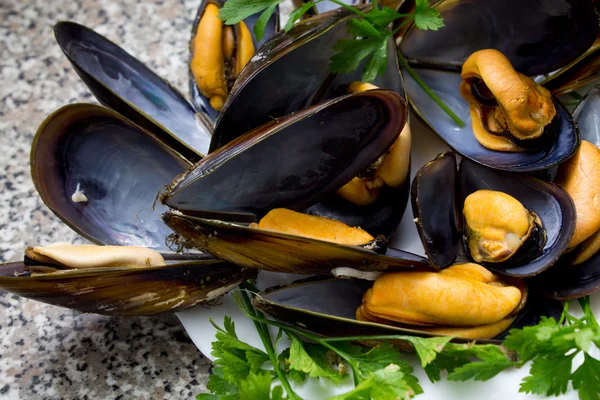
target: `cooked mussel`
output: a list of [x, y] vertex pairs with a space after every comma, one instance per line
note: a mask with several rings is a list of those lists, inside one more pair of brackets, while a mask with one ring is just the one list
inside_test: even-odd
[[[477, 261], [499, 274], [516, 277], [532, 277], [551, 267], [567, 249], [575, 228], [575, 207], [569, 195], [558, 186], [527, 175], [494, 170], [477, 165], [467, 159], [463, 159], [457, 172], [457, 162], [454, 153], [444, 153], [418, 171], [412, 186], [412, 198], [413, 212], [421, 240], [432, 264], [440, 268], [445, 268], [463, 257]], [[446, 192], [440, 190], [441, 185], [450, 185]], [[464, 234], [464, 246], [460, 246]]]
[[445, 334], [465, 338], [494, 338], [509, 327], [526, 302], [526, 291], [522, 283], [518, 281], [509, 282], [495, 275], [477, 264], [469, 263], [455, 265], [439, 272], [427, 271], [404, 271], [384, 273], [376, 279], [372, 287], [364, 294], [362, 303], [356, 312], [356, 320], [396, 325], [411, 326], [415, 329], [438, 334]]
[[461, 94], [469, 104], [474, 135], [481, 144], [489, 149], [501, 151], [522, 151], [526, 148], [540, 147], [543, 141], [549, 141], [560, 125], [556, 109], [549, 91], [536, 83], [530, 78], [514, 70], [509, 60], [497, 50], [488, 49], [475, 52], [464, 62], [461, 73], [462, 82], [460, 88]]
[[593, 87], [579, 104], [574, 113], [582, 135], [582, 143], [576, 154], [570, 159], [559, 167], [556, 182], [568, 192], [573, 199], [577, 213], [575, 231], [573, 237], [568, 246], [568, 252], [558, 261], [557, 265], [541, 275], [537, 281], [540, 290], [553, 297], [561, 299], [567, 299], [585, 296], [600, 289], [600, 265], [599, 261], [600, 235], [600, 221], [598, 217], [597, 201], [600, 176], [597, 171], [597, 167], [600, 162], [599, 135], [598, 112], [600, 105], [600, 91], [598, 87]]
[[163, 252], [168, 250], [164, 239], [172, 233], [162, 222], [160, 216], [167, 208], [159, 204], [153, 207], [158, 191], [176, 175], [181, 173], [192, 165], [182, 156], [166, 146], [154, 136], [112, 110], [89, 104], [74, 104], [63, 107], [51, 114], [41, 125], [33, 140], [31, 152], [31, 175], [37, 190], [44, 203], [64, 222], [81, 235], [96, 244], [113, 245], [132, 245], [152, 248]]
[[204, 0], [199, 8], [192, 30], [192, 39], [190, 43], [190, 89], [192, 96], [192, 100], [198, 109], [203, 111], [213, 120], [217, 117], [223, 106], [235, 81], [245, 66], [255, 54], [258, 48], [279, 29], [278, 8], [269, 20], [265, 28], [264, 36], [261, 41], [257, 41], [252, 31], [260, 14], [253, 15], [234, 25], [225, 25], [219, 17], [219, 10], [227, 0]]
[[198, 118], [196, 111], [178, 91], [136, 59], [112, 42], [90, 29], [72, 22], [58, 22], [54, 28], [54, 34], [59, 45], [77, 73], [100, 103], [116, 111], [153, 134], [167, 145], [193, 162], [198, 161], [202, 155], [207, 153], [211, 130], [209, 124]]
[[[377, 321], [362, 321], [356, 319], [356, 311], [361, 307], [366, 292], [373, 287], [373, 283], [361, 280], [335, 279], [321, 277], [302, 280], [285, 286], [268, 289], [255, 297], [254, 303], [257, 308], [277, 319], [326, 336], [391, 335], [409, 335], [426, 337], [443, 334], [461, 336], [460, 328], [453, 331], [443, 331], [444, 327], [436, 332], [429, 332], [422, 326], [399, 324], [384, 324]], [[508, 329], [538, 324], [540, 316], [559, 318], [562, 310], [562, 305], [558, 302], [545, 299], [543, 302], [538, 302], [535, 296], [529, 296], [524, 306], [521, 301], [508, 314], [514, 313], [516, 317]], [[519, 290], [506, 289], [514, 299], [510, 301], [506, 298], [491, 300], [503, 304], [505, 310], [512, 307], [517, 297], [524, 298], [518, 291], [525, 293], [521, 284], [515, 283]], [[433, 301], [441, 295], [437, 291], [434, 296], [428, 298], [418, 295], [414, 302], [422, 298], [424, 309], [429, 305], [438, 313]], [[464, 337], [482, 337], [481, 333], [489, 333], [491, 337], [496, 332], [465, 328]], [[475, 302], [479, 302], [480, 298], [475, 296], [470, 304], [463, 304], [466, 312], [478, 312]], [[381, 275], [379, 279], [384, 279], [388, 275], [400, 274], [394, 272]], [[460, 310], [450, 309], [450, 314], [459, 314]], [[473, 286], [484, 286], [484, 283], [472, 282]], [[457, 341], [464, 341], [473, 339], [457, 339]], [[479, 276], [488, 275], [487, 271]], [[494, 344], [500, 341], [489, 341]], [[471, 299], [467, 295], [463, 299]]]
[[[419, 256], [395, 249], [385, 248], [385, 240], [374, 238], [362, 229], [347, 226], [337, 221], [303, 214], [287, 210], [272, 210], [259, 223], [248, 226], [240, 224], [200, 218], [172, 212], [167, 213], [162, 217], [166, 224], [196, 248], [239, 266], [247, 268], [280, 272], [327, 275], [331, 274], [340, 277], [355, 277], [372, 280], [382, 271], [419, 267], [428, 268], [429, 264], [427, 260]], [[272, 221], [282, 216], [282, 221]]]
[[471, 258], [477, 263], [502, 263], [510, 260], [511, 264], [525, 263], [537, 257], [546, 243], [546, 234], [540, 218], [535, 212], [526, 209], [517, 199], [503, 192], [488, 190], [479, 190], [470, 194], [465, 198], [463, 212], [465, 223], [465, 241]]
[[151, 249], [131, 246], [108, 246], [57, 244], [48, 246], [28, 248], [24, 262], [7, 263], [0, 266], [0, 288], [23, 297], [85, 312], [118, 316], [146, 316], [183, 310], [214, 299], [237, 286], [246, 279], [253, 277], [253, 273], [208, 256], [193, 261], [170, 263], [165, 261], [162, 255]]
[[[177, 177], [161, 196], [161, 201], [170, 207], [189, 214], [199, 210], [205, 212], [242, 212], [263, 215], [271, 209], [281, 207], [302, 210], [312, 205], [328, 194], [334, 192], [370, 165], [389, 149], [404, 128], [407, 118], [406, 105], [398, 93], [387, 90], [372, 90], [339, 97], [268, 123], [259, 127], [207, 156], [184, 174]], [[290, 157], [290, 151], [295, 151], [294, 157]]]
[[[544, 104], [554, 103], [557, 115], [535, 112], [533, 135], [527, 134], [527, 141], [512, 133], [508, 136], [511, 140], [489, 134], [489, 125], [498, 125], [491, 131], [506, 133], [495, 114], [490, 112], [498, 109], [495, 103], [502, 99], [493, 99], [486, 87], [470, 84], [469, 91], [477, 93], [481, 110], [486, 111], [483, 116], [495, 117], [481, 124], [481, 115], [471, 109], [459, 92], [462, 81], [458, 72], [470, 55], [484, 49], [495, 49], [504, 55], [518, 72], [531, 77], [552, 72], [564, 67], [585, 53], [596, 40], [599, 30], [598, 18], [593, 1], [560, 0], [551, 4], [535, 1], [524, 4], [518, 0], [481, 2], [470, 0], [443, 0], [434, 5], [444, 18], [445, 28], [438, 31], [422, 31], [413, 27], [401, 38], [400, 50], [421, 80], [466, 123], [460, 127], [423, 91], [414, 78], [406, 74], [406, 89], [412, 105], [417, 113], [458, 153], [479, 163], [493, 168], [521, 172], [544, 170], [565, 161], [573, 155], [579, 144], [576, 126], [566, 109], [554, 98], [544, 100]], [[490, 139], [481, 143], [475, 137], [472, 123], [480, 134], [477, 138]], [[495, 84], [504, 85], [504, 80], [490, 79]], [[547, 134], [546, 140], [535, 137], [540, 133]], [[509, 89], [524, 86], [523, 82]], [[537, 12], [528, 13], [529, 6]], [[526, 147], [527, 151], [513, 152]], [[517, 15], [513, 12], [517, 7], [520, 11]], [[538, 12], [541, 7], [545, 12]]]

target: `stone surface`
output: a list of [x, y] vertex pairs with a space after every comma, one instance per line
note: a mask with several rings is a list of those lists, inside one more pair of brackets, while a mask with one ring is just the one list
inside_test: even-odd
[[[78, 77], [54, 41], [52, 27], [59, 20], [72, 20], [88, 26], [117, 43], [183, 92], [187, 94], [187, 61], [191, 24], [200, 0], [102, 0], [0, 0], [0, 166], [0, 223], [0, 262], [20, 260], [25, 246], [62, 241], [78, 243], [84, 242], [47, 209], [36, 193], [29, 172], [29, 149], [37, 127], [48, 114], [65, 104], [96, 101]], [[175, 316], [148, 318], [114, 318], [84, 314], [28, 300], [0, 291], [0, 398], [96, 399], [125, 398], [190, 398], [204, 390], [210, 364], [191, 342]]]

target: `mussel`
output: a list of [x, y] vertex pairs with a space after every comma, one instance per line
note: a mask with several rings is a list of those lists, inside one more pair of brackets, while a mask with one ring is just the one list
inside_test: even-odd
[[[290, 235], [291, 231], [275, 232], [245, 226], [239, 222], [250, 221], [254, 215], [260, 218], [275, 208], [283, 207], [301, 211], [328, 195], [332, 194], [384, 154], [401, 134], [406, 123], [405, 103], [397, 92], [379, 89], [342, 96], [268, 123], [244, 135], [209, 155], [184, 174], [175, 179], [169, 188], [162, 194], [161, 201], [182, 213], [167, 213], [164, 217], [165, 223], [199, 249], [246, 267], [308, 273], [336, 273], [336, 268], [341, 267], [363, 271], [373, 271], [427, 264], [421, 257], [396, 251], [393, 257], [380, 256], [371, 250], [346, 244], [332, 243], [305, 235]], [[291, 157], [280, 149], [301, 149], [302, 151]], [[215, 218], [236, 222], [230, 223], [215, 220]], [[330, 221], [329, 226], [341, 224]]]
[[58, 244], [51, 246], [27, 248], [25, 262], [14, 262], [0, 266], [0, 287], [17, 295], [51, 304], [81, 311], [114, 316], [147, 316], [184, 310], [215, 299], [256, 274], [208, 256], [192, 261], [168, 262], [156, 251], [144, 248], [128, 246], [107, 246]]
[[203, 0], [198, 10], [192, 29], [192, 38], [190, 42], [190, 90], [193, 102], [198, 110], [202, 110], [212, 120], [216, 119], [224, 104], [235, 81], [240, 74], [242, 70], [254, 55], [259, 47], [279, 30], [279, 13], [277, 7], [267, 23], [263, 37], [259, 42], [252, 31], [260, 14], [253, 15], [235, 25], [225, 25], [218, 15], [220, 9], [227, 0]]
[[523, 151], [527, 148], [538, 148], [543, 141], [551, 140], [559, 125], [557, 111], [549, 91], [536, 83], [530, 78], [514, 70], [509, 60], [497, 50], [488, 49], [475, 52], [464, 62], [461, 73], [462, 82], [460, 88], [461, 94], [469, 104], [474, 136], [485, 148], [500, 151]]
[[556, 182], [568, 192], [573, 199], [577, 213], [575, 231], [566, 254], [558, 261], [557, 265], [539, 276], [536, 283], [542, 291], [552, 297], [563, 299], [582, 297], [600, 289], [600, 269], [598, 261], [600, 256], [598, 251], [600, 247], [600, 224], [597, 207], [598, 188], [600, 177], [597, 172], [600, 161], [598, 111], [600, 104], [600, 88], [596, 86], [592, 88], [576, 108], [574, 113], [582, 135], [582, 143], [577, 153], [569, 160], [561, 165], [558, 170]]
[[[255, 57], [247, 66], [237, 80], [216, 124], [211, 144], [211, 151], [215, 151], [241, 135], [276, 118], [305, 109], [316, 104], [347, 94], [352, 83], [360, 80], [360, 69], [352, 73], [336, 75], [329, 72], [329, 61], [334, 52], [331, 44], [340, 39], [351, 38], [345, 23], [357, 15], [340, 8], [297, 23], [288, 33], [280, 32], [260, 48]], [[371, 196], [363, 181], [358, 181], [362, 193], [367, 195], [353, 202], [341, 197], [336, 193], [323, 197], [305, 212], [338, 220], [352, 226], [360, 226], [372, 234], [384, 234], [391, 237], [400, 219], [408, 196], [408, 180], [400, 179], [396, 187], [385, 186], [377, 190], [377, 196]], [[403, 81], [398, 68], [396, 49], [390, 38], [387, 50], [388, 62], [385, 74], [377, 78], [373, 83], [376, 87], [395, 91], [404, 97]], [[261, 101], [255, 101], [257, 93], [268, 93], [268, 96], [261, 96]], [[360, 171], [359, 178], [368, 176], [370, 171]], [[410, 136], [407, 131], [402, 138]]]
[[[599, 33], [598, 17], [593, 1], [560, 0], [551, 4], [539, 1], [523, 3], [517, 0], [480, 2], [472, 0], [443, 0], [434, 5], [444, 19], [445, 27], [438, 31], [422, 31], [413, 27], [400, 37], [399, 49], [416, 73], [465, 123], [464, 127], [457, 126], [422, 90], [412, 77], [406, 76], [406, 91], [416, 112], [458, 153], [476, 162], [493, 168], [521, 172], [544, 170], [565, 161], [573, 155], [579, 144], [577, 129], [568, 112], [555, 98], [550, 99], [545, 95], [544, 105], [553, 103], [557, 114], [535, 111], [536, 127], [531, 134], [521, 135], [513, 133], [506, 135], [504, 118], [488, 120], [481, 124], [481, 117], [493, 116], [505, 100], [492, 97], [487, 86], [469, 84], [469, 92], [479, 99], [477, 107], [468, 105], [460, 94], [461, 79], [459, 71], [472, 54], [485, 49], [492, 49], [501, 52], [519, 73], [533, 78], [564, 68], [591, 48]], [[544, 92], [529, 80], [532, 91]], [[492, 79], [495, 85], [508, 83], [503, 80]], [[505, 137], [491, 137], [490, 131], [501, 134]], [[475, 137], [489, 140], [480, 143]], [[546, 139], [540, 139], [543, 132]]]
[[[443, 269], [459, 259], [471, 259], [486, 266], [498, 274], [522, 278], [534, 276], [551, 267], [567, 249], [575, 228], [575, 207], [569, 195], [557, 186], [527, 175], [492, 170], [463, 159], [457, 171], [456, 156], [452, 153], [444, 153], [418, 171], [412, 185], [412, 203], [415, 220], [425, 250], [432, 264]], [[442, 185], [449, 189], [444, 193], [439, 190]]]
[[[504, 314], [509, 318], [503, 318], [500, 323], [480, 329], [466, 327], [449, 329], [439, 326], [437, 330], [429, 331], [422, 325], [409, 325], [402, 323], [384, 323], [380, 320], [357, 320], [356, 314], [363, 304], [365, 294], [376, 290], [373, 283], [362, 280], [336, 279], [318, 277], [301, 280], [284, 286], [270, 288], [255, 297], [254, 305], [262, 311], [277, 319], [326, 336], [387, 335], [407, 335], [427, 337], [439, 335], [454, 335], [459, 337], [456, 341], [465, 341], [486, 336], [490, 338], [501, 338], [506, 330], [530, 325], [538, 323], [540, 316], [559, 318], [563, 307], [559, 302], [545, 299], [541, 301], [534, 296], [526, 295], [526, 289], [519, 283], [506, 289], [514, 299], [500, 298], [494, 299], [486, 297], [481, 304], [487, 302], [502, 304], [503, 311], [497, 313], [489, 309], [488, 320], [493, 320]], [[471, 304], [461, 305], [458, 309], [442, 303], [439, 291], [429, 298], [419, 295], [409, 301], [424, 310], [431, 308], [435, 314], [443, 314], [444, 310], [460, 319], [462, 310], [466, 313], [477, 312], [481, 297], [462, 297], [466, 301], [472, 300]], [[379, 276], [380, 283], [389, 283], [389, 279], [404, 272], [391, 272]], [[438, 282], [437, 272], [415, 272], [405, 272], [408, 276], [426, 274], [433, 274], [432, 282]], [[486, 290], [483, 283], [479, 284], [473, 281], [466, 284], [479, 286], [479, 295]], [[393, 292], [382, 291], [382, 299], [388, 297], [394, 303]], [[498, 340], [478, 340], [478, 342], [499, 343]], [[452, 302], [455, 307], [462, 300], [456, 297]], [[482, 268], [481, 277], [491, 274]], [[455, 276], [453, 280], [464, 283], [468, 282]], [[410, 313], [411, 318], [417, 315]]]

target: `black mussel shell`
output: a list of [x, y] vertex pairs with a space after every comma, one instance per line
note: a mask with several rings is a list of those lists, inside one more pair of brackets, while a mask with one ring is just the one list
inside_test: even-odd
[[196, 248], [239, 266], [247, 268], [289, 273], [346, 276], [355, 276], [370, 280], [375, 279], [378, 271], [412, 268], [430, 268], [427, 260], [419, 256], [398, 250], [388, 251], [389, 256], [378, 254], [374, 251], [358, 246], [350, 246], [275, 232], [214, 220], [203, 219], [169, 212], [162, 217], [166, 224]]
[[[260, 49], [254, 58], [247, 66], [237, 80], [217, 122], [209, 151], [213, 151], [239, 136], [275, 118], [298, 111], [327, 99], [346, 94], [348, 83], [361, 80], [361, 67], [351, 74], [334, 75], [329, 72], [330, 59], [335, 53], [333, 46], [338, 40], [351, 38], [345, 22], [356, 17], [356, 13], [340, 8], [297, 23], [289, 32], [279, 32]], [[383, 89], [395, 90], [404, 97], [402, 78], [398, 68], [396, 48], [390, 37], [387, 50], [388, 62], [385, 74], [376, 78], [373, 84]]]
[[[573, 257], [568, 253], [561, 258], [554, 267], [540, 275], [535, 281], [540, 290], [551, 297], [564, 300], [582, 297], [600, 290], [600, 251], [583, 263], [575, 265], [570, 264]], [[600, 125], [598, 121], [600, 114], [600, 84], [592, 87], [575, 109], [574, 116], [579, 127], [582, 140], [588, 141], [600, 148]]]
[[198, 117], [195, 110], [180, 93], [167, 82], [158, 76], [147, 67], [115, 44], [87, 27], [71, 22], [58, 22], [53, 29], [58, 43], [78, 74], [94, 95], [102, 104], [117, 111], [134, 122], [152, 133], [192, 162], [198, 161], [202, 155], [207, 153], [210, 140], [210, 130]]
[[400, 45], [400, 50], [411, 64], [439, 69], [452, 69], [459, 70], [466, 59], [475, 51], [485, 49], [496, 49], [506, 55], [517, 71], [529, 75], [546, 74], [565, 66], [586, 52], [593, 44], [600, 31], [598, 17], [593, 0], [558, 0], [554, 1], [536, 0], [525, 1], [519, 0], [443, 0], [435, 6], [444, 19], [444, 27], [436, 31], [413, 28], [405, 35]]
[[31, 299], [84, 312], [115, 316], [147, 316], [170, 312], [182, 311], [198, 304], [212, 300], [232, 289], [244, 281], [253, 277], [254, 273], [215, 259], [207, 258], [191, 262], [183, 262], [155, 267], [112, 267], [69, 270], [56, 270], [52, 268], [36, 268], [35, 271], [44, 271], [45, 273], [31, 273], [22, 261], [0, 265], [0, 289]]
[[288, 116], [275, 120], [252, 131], [207, 156], [183, 175], [177, 177], [161, 197], [161, 201], [171, 207], [187, 214], [192, 214], [196, 211], [211, 212], [249, 212], [261, 216], [272, 209], [281, 207], [299, 210], [305, 209], [339, 188], [379, 158], [394, 142], [406, 123], [407, 112], [404, 100], [395, 92], [387, 90], [374, 90], [340, 97]]
[[438, 158], [422, 167], [417, 173], [412, 183], [411, 200], [413, 214], [419, 235], [426, 253], [432, 264], [440, 268], [444, 268], [453, 264], [459, 252], [461, 236], [456, 206], [456, 195], [457, 166], [456, 159], [453, 153], [442, 153]]
[[[254, 304], [258, 309], [279, 320], [322, 335], [335, 337], [373, 335], [406, 335], [427, 337], [436, 336], [428, 332], [377, 323], [360, 321], [355, 319], [355, 312], [362, 302], [362, 297], [372, 283], [364, 281], [340, 279], [336, 280], [325, 278], [309, 278], [281, 287], [271, 288], [255, 297]], [[558, 319], [562, 310], [562, 306], [559, 302], [547, 301], [537, 304], [529, 309], [529, 302], [511, 328], [519, 328], [524, 326], [533, 325], [540, 315], [552, 316]], [[480, 343], [500, 343], [500, 340], [476, 340]], [[457, 342], [466, 342], [466, 339], [453, 339]]]
[[555, 95], [567, 93], [593, 82], [600, 76], [600, 37], [598, 37], [595, 42], [586, 53], [570, 64], [551, 75], [541, 83]]
[[571, 265], [570, 261], [571, 257], [567, 254], [553, 267], [539, 276], [534, 281], [535, 286], [548, 297], [561, 300], [568, 300], [583, 297], [591, 294], [600, 290], [600, 251], [581, 264]]
[[[316, 3], [304, 14], [303, 18], [312, 17], [312, 16], [328, 12], [339, 8], [339, 5], [327, 0]], [[356, 5], [363, 4], [371, 2], [367, 0], [342, 0], [343, 3], [350, 5]], [[308, 3], [308, 0], [292, 0], [292, 2], [296, 8], [300, 8], [306, 3]]]
[[519, 172], [529, 172], [547, 169], [565, 161], [575, 153], [579, 145], [579, 135], [577, 127], [571, 116], [565, 108], [558, 100], [554, 101], [558, 114], [557, 130], [544, 147], [537, 149], [532, 149], [522, 152], [501, 152], [488, 149], [479, 143], [473, 134], [469, 106], [460, 94], [459, 89], [462, 80], [459, 72], [443, 71], [430, 69], [414, 68], [417, 74], [458, 116], [466, 124], [460, 128], [422, 89], [409, 74], [405, 74], [405, 84], [407, 93], [411, 103], [416, 112], [449, 146], [462, 155], [480, 164], [496, 169]]
[[[266, 25], [263, 37], [259, 42], [254, 34], [254, 27], [261, 13], [252, 15], [244, 20], [252, 35], [255, 48], [257, 50], [279, 30], [279, 7], [277, 7]], [[209, 100], [200, 93], [190, 68], [189, 73], [189, 86], [192, 102], [198, 111], [208, 116], [213, 121], [218, 117], [219, 113], [211, 107]], [[190, 41], [190, 62], [191, 64], [193, 42], [202, 16], [206, 7], [210, 3], [215, 3], [220, 6], [226, 2], [226, 0], [202, 0], [194, 20], [192, 31], [192, 37]]]
[[[524, 174], [511, 173], [489, 169], [465, 159], [461, 162], [457, 176], [451, 177], [451, 171], [457, 172], [449, 167], [441, 168], [452, 163], [447, 160], [454, 155], [450, 153], [438, 158], [425, 166], [425, 174], [418, 173], [413, 188], [417, 185], [418, 191], [413, 190], [414, 213], [419, 216], [418, 229], [427, 253], [436, 255], [430, 259], [434, 266], [438, 260], [445, 262], [436, 265], [443, 268], [448, 265], [448, 261], [453, 254], [458, 254], [462, 249], [466, 255], [469, 250], [460, 248], [456, 236], [462, 237], [463, 230], [462, 211], [465, 199], [473, 192], [484, 189], [503, 192], [515, 198], [529, 210], [537, 214], [541, 220], [546, 234], [546, 242], [541, 252], [536, 258], [518, 266], [511, 263], [490, 263], [485, 266], [498, 274], [521, 278], [532, 277], [551, 267], [566, 250], [575, 228], [575, 210], [573, 202], [568, 194], [558, 186]], [[446, 192], [448, 197], [445, 201], [438, 198], [443, 194], [437, 186], [423, 186], [422, 181], [426, 183], [427, 179], [442, 180], [456, 179], [458, 195], [450, 190]], [[456, 199], [454, 205], [455, 213], [459, 216], [457, 222], [451, 218], [442, 219], [436, 212], [450, 213], [449, 206], [451, 199]], [[435, 243], [430, 238], [435, 235], [440, 236]], [[458, 230], [454, 231], [450, 228], [456, 224]], [[443, 235], [450, 235], [444, 241]], [[443, 223], [449, 227], [439, 227]], [[426, 189], [434, 191], [426, 193]]]
[[[85, 238], [97, 244], [112, 245], [135, 245], [166, 251], [165, 238], [172, 232], [162, 223], [160, 215], [167, 209], [161, 205], [152, 208], [159, 190], [176, 175], [186, 170], [191, 164], [150, 134], [115, 112], [106, 108], [89, 104], [75, 104], [63, 107], [49, 116], [41, 125], [33, 141], [31, 152], [31, 172], [34, 183], [43, 201], [60, 219]], [[72, 195], [77, 191], [83, 192], [88, 201], [73, 202]]]

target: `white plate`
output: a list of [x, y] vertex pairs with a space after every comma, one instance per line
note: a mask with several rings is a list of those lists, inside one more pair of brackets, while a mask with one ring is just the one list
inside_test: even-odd
[[[545, 398], [537, 396], [526, 395], [518, 392], [520, 382], [528, 373], [529, 367], [505, 371], [493, 379], [484, 383], [478, 382], [451, 382], [444, 379], [434, 384], [429, 381], [414, 355], [407, 354], [406, 357], [412, 365], [424, 391], [424, 395], [419, 395], [417, 399], [479, 400], [484, 396], [488, 400]], [[231, 316], [235, 322], [238, 335], [241, 339], [258, 348], [264, 348], [251, 320], [244, 316], [230, 296], [225, 296], [222, 304], [208, 308], [199, 307], [177, 314], [180, 320], [194, 343], [205, 356], [212, 360], [211, 352], [211, 342], [215, 340], [215, 330], [208, 321], [209, 317], [222, 326], [224, 315]], [[413, 115], [411, 119], [412, 141], [412, 150], [411, 181], [418, 169], [441, 152], [449, 150], [448, 146]], [[413, 220], [410, 200], [404, 216], [392, 241], [391, 246], [418, 254], [425, 255]], [[335, 386], [324, 380], [310, 380], [310, 384], [292, 385], [299, 395], [308, 400], [322, 399], [351, 390], [353, 386], [350, 379], [343, 385]], [[258, 285], [261, 289], [299, 279], [300, 275], [283, 274], [260, 272], [258, 279]], [[592, 297], [594, 313], [600, 316], [600, 292]], [[560, 399], [577, 399], [577, 393], [571, 390]], [[573, 364], [578, 366], [581, 361], [578, 356]], [[596, 357], [600, 357], [600, 351], [596, 351]]]

